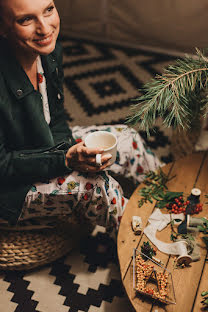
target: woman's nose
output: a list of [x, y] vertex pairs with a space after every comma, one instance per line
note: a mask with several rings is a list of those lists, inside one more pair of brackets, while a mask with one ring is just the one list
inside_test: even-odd
[[49, 33], [50, 31], [50, 27], [46, 19], [44, 18], [40, 18], [37, 23], [36, 30], [37, 33], [41, 35], [44, 35]]

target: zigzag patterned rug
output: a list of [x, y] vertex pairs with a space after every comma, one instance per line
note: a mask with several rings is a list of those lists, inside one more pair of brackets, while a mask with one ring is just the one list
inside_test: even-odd
[[[91, 236], [85, 237], [79, 246], [68, 255], [47, 266], [37, 269], [31, 272], [20, 272], [0, 273], [0, 311], [11, 312], [79, 312], [83, 311], [90, 312], [122, 312], [133, 311], [122, 286], [116, 254], [116, 246], [103, 232], [103, 228], [97, 227]], [[77, 125], [108, 124], [123, 123], [128, 113], [132, 98], [138, 97], [138, 90], [142, 84], [150, 79], [157, 73], [161, 73], [162, 68], [176, 59], [167, 55], [113, 45], [104, 44], [83, 40], [61, 37], [64, 50], [65, 96], [65, 103], [70, 125]], [[155, 131], [148, 139], [143, 131], [139, 132], [157, 155], [165, 162], [171, 161], [171, 156], [169, 152], [169, 140], [170, 132], [162, 128], [160, 119], [158, 120]]]

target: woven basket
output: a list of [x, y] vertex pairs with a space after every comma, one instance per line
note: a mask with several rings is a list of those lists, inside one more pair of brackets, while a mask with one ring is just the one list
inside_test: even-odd
[[78, 225], [62, 223], [64, 224], [58, 224], [54, 228], [50, 228], [38, 230], [4, 230], [0, 229], [0, 270], [28, 270], [42, 265], [47, 264], [55, 260], [69, 252], [74, 246], [77, 240], [72, 239], [73, 235], [72, 232], [77, 230]]

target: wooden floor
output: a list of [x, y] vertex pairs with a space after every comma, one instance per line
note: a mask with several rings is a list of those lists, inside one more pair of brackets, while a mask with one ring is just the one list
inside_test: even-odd
[[[140, 247], [144, 241], [149, 241], [143, 232], [140, 236], [134, 234], [131, 227], [132, 216], [137, 215], [142, 217], [143, 228], [147, 225], [149, 217], [154, 209], [155, 202], [144, 204], [140, 209], [138, 206], [139, 195], [137, 191], [145, 185], [141, 184], [131, 197], [121, 221], [118, 237], [118, 254], [122, 279], [125, 288], [130, 300], [136, 311], [143, 312], [165, 311], [170, 312], [197, 312], [202, 311], [201, 296], [202, 291], [208, 290], [208, 263], [205, 261], [207, 253], [201, 237], [198, 238], [201, 248], [200, 249], [201, 257], [199, 261], [190, 263], [190, 266], [182, 269], [175, 269], [174, 262], [174, 257], [168, 255], [157, 251], [156, 257], [162, 260], [166, 267], [172, 274], [176, 298], [176, 305], [171, 304], [164, 306], [153, 305], [151, 301], [143, 300], [137, 293], [136, 297], [133, 288], [133, 278], [132, 267], [133, 263], [132, 259], [133, 253], [133, 249], [136, 248], [140, 251]], [[176, 176], [168, 182], [168, 189], [171, 191], [182, 191], [185, 195], [189, 195], [193, 187], [198, 187], [201, 191], [200, 202], [203, 203], [203, 211], [196, 217], [208, 216], [208, 204], [204, 204], [208, 201], [204, 195], [208, 193], [208, 157], [207, 153], [196, 153], [163, 167], [163, 171], [171, 176]], [[157, 238], [162, 241], [166, 242], [170, 242], [170, 225], [162, 231], [158, 233]], [[168, 212], [164, 210], [163, 213]]]

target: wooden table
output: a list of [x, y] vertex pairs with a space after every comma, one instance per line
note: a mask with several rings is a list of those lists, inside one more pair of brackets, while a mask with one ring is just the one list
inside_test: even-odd
[[[137, 248], [140, 252], [142, 243], [148, 240], [145, 234], [135, 235], [132, 230], [131, 225], [132, 216], [137, 215], [142, 218], [143, 228], [147, 225], [149, 217], [154, 209], [155, 202], [144, 204], [140, 209], [138, 206], [139, 195], [137, 191], [145, 185], [141, 183], [131, 197], [128, 203], [121, 221], [118, 236], [118, 254], [120, 266], [121, 276], [125, 289], [132, 304], [136, 311], [143, 312], [165, 311], [170, 312], [197, 312], [202, 311], [201, 296], [202, 291], [208, 290], [208, 262], [205, 261], [207, 253], [203, 241], [199, 237], [199, 241], [202, 246], [200, 249], [201, 257], [199, 261], [190, 263], [190, 266], [182, 269], [174, 269], [174, 257], [157, 251], [156, 257], [162, 260], [166, 267], [172, 274], [176, 300], [176, 305], [171, 304], [163, 306], [153, 305], [151, 301], [143, 300], [139, 295], [135, 296], [135, 292], [133, 289], [132, 259], [133, 253], [133, 249]], [[208, 153], [196, 153], [167, 165], [163, 167], [163, 171], [170, 176], [177, 176], [169, 181], [167, 185], [170, 191], [181, 191], [188, 195], [191, 191], [193, 187], [199, 188], [201, 191], [200, 202], [204, 204], [202, 213], [194, 216], [200, 217], [208, 215], [208, 204], [204, 203], [208, 201], [204, 195], [208, 193]], [[170, 242], [170, 226], [167, 226], [164, 230], [158, 233], [157, 238], [166, 242]]]

